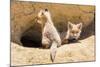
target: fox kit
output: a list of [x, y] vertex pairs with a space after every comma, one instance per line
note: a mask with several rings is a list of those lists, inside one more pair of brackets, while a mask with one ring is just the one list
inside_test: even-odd
[[50, 46], [50, 50], [51, 60], [54, 61], [56, 53], [57, 47], [59, 47], [61, 44], [61, 40], [59, 35], [55, 27], [51, 18], [51, 15], [48, 9], [44, 9], [46, 10], [40, 10], [40, 12], [38, 14], [38, 20], [39, 18], [38, 23], [40, 23], [42, 26], [42, 46], [45, 48], [49, 48]]
[[63, 43], [67, 43], [71, 41], [72, 42], [73, 42], [77, 41], [80, 36], [82, 29], [82, 23], [74, 24], [70, 22], [68, 22], [68, 28], [67, 33], [64, 39], [63, 38]]

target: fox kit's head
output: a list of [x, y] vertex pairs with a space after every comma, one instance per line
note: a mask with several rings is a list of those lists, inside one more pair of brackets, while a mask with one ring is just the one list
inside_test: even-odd
[[70, 22], [68, 22], [68, 33], [67, 31], [68, 39], [71, 40], [78, 40], [78, 39], [80, 36], [82, 28], [82, 23], [74, 24]]
[[48, 19], [50, 16], [51, 18], [50, 13], [48, 9], [43, 9], [45, 10], [40, 10], [37, 17], [37, 19], [38, 17], [37, 22], [41, 24], [45, 23]]

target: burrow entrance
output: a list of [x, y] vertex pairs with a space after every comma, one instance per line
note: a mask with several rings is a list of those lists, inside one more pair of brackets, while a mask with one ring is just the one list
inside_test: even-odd
[[37, 24], [39, 23], [33, 23], [35, 24], [23, 33], [22, 34], [21, 39], [20, 40], [23, 46], [26, 47], [37, 47], [35, 48], [39, 47], [42, 47], [41, 41], [42, 39], [42, 31], [41, 33], [42, 29], [41, 31], [41, 25]]

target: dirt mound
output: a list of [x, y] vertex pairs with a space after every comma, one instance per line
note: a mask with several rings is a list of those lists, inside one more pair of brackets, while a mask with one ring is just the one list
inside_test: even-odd
[[[77, 43], [75, 43], [67, 44], [63, 45], [57, 49], [57, 52], [54, 63], [60, 63], [69, 62], [73, 62], [88, 61], [94, 61], [95, 59], [95, 48], [94, 50], [95, 46], [95, 36], [90, 36], [90, 37], [83, 40], [81, 40]], [[37, 48], [31, 47], [33, 48], [28, 47], [24, 47], [14, 43], [11, 43], [11, 65], [25, 65], [40, 64], [49, 64], [53, 62], [50, 60], [50, 50], [48, 49]]]

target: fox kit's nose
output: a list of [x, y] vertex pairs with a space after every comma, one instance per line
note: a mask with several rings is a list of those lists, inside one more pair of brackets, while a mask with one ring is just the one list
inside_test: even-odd
[[48, 11], [48, 9], [45, 9], [45, 11]]
[[73, 34], [74, 37], [78, 36], [76, 35], [78, 34]]

